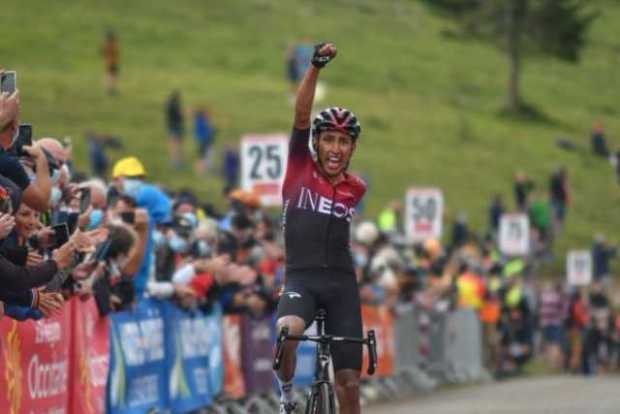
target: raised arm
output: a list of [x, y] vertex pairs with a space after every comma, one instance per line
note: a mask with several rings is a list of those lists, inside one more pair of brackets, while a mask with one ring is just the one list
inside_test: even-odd
[[295, 106], [295, 111], [294, 128], [301, 130], [310, 128], [312, 106], [314, 98], [317, 81], [320, 69], [324, 67], [327, 63], [335, 57], [337, 52], [333, 44], [329, 43], [325, 43], [315, 46], [315, 51], [311, 63], [302, 80], [298, 89]]

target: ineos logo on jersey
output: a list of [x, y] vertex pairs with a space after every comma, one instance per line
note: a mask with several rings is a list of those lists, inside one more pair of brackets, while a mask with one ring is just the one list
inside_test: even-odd
[[343, 218], [350, 222], [355, 212], [355, 208], [348, 208], [345, 204], [337, 202], [335, 203], [330, 199], [323, 196], [305, 187], [301, 187], [298, 200], [296, 205], [298, 209], [308, 210], [328, 215], [332, 215], [338, 218]]

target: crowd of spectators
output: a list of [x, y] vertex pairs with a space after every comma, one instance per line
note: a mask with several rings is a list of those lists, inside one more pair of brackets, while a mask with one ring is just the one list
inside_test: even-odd
[[[226, 192], [227, 210], [218, 211], [188, 190], [172, 192], [150, 182], [145, 166], [135, 157], [121, 158], [112, 168], [110, 182], [75, 172], [71, 147], [53, 138], [44, 138], [18, 149], [14, 146], [19, 131], [20, 113], [19, 92], [0, 95], [0, 269], [2, 314], [19, 320], [44, 318], [60, 310], [69, 296], [94, 297], [101, 315], [130, 308], [139, 298], [150, 297], [172, 300], [182, 307], [210, 312], [216, 304], [226, 313], [242, 313], [258, 317], [273, 313], [284, 276], [284, 253], [278, 216], [261, 207], [258, 195], [232, 188]], [[462, 308], [476, 309], [484, 328], [484, 343], [488, 367], [501, 377], [516, 372], [540, 349], [551, 365], [575, 372], [591, 373], [618, 368], [620, 352], [620, 317], [608, 299], [611, 261], [616, 249], [600, 235], [593, 244], [594, 282], [590, 288], [570, 288], [562, 282], [540, 282], [535, 275], [536, 253], [524, 258], [503, 257], [496, 242], [500, 216], [508, 210], [500, 196], [494, 196], [489, 212], [489, 232], [481, 237], [468, 226], [465, 213], [458, 216], [449, 243], [431, 239], [413, 246], [405, 241], [401, 203], [395, 200], [375, 221], [355, 221], [352, 248], [363, 304], [393, 306], [402, 301], [437, 313]], [[515, 210], [530, 214], [532, 239], [548, 240], [561, 229], [570, 199], [566, 171], [558, 168], [549, 181], [549, 199], [536, 194], [532, 180], [522, 173], [515, 174]]]

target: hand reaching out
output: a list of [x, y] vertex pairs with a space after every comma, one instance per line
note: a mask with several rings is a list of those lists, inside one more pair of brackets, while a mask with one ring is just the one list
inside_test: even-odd
[[0, 239], [4, 239], [5, 238], [10, 234], [13, 229], [15, 225], [15, 221], [14, 217], [8, 214], [0, 214]]

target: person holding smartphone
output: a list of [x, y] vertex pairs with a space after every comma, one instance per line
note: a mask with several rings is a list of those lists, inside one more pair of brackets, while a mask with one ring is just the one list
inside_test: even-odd
[[8, 152], [13, 146], [18, 135], [20, 114], [19, 93], [16, 88], [12, 95], [0, 94], [0, 175], [7, 177], [17, 185], [23, 193], [23, 202], [41, 212], [46, 211], [49, 207], [51, 184], [48, 161], [41, 148], [36, 145], [23, 147], [24, 152], [33, 160], [36, 173], [35, 180], [31, 181], [28, 175], [16, 156]]

